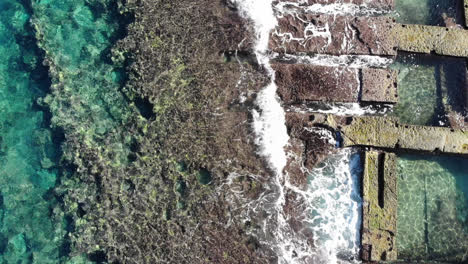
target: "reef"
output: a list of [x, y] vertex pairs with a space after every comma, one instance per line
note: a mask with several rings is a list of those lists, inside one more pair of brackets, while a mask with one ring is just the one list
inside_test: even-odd
[[[250, 175], [257, 175], [267, 181], [270, 174], [265, 162], [259, 157], [251, 129], [250, 110], [254, 107], [255, 93], [268, 84], [269, 78], [251, 53], [254, 35], [247, 21], [240, 18], [235, 6], [226, 1], [175, 1], [67, 2], [60, 12], [44, 2], [33, 5], [36, 15], [34, 22], [41, 48], [45, 50], [52, 78], [51, 94], [42, 101], [51, 109], [53, 126], [63, 128], [64, 136], [62, 165], [71, 169], [56, 191], [64, 201], [65, 210], [72, 220], [73, 225], [70, 234], [72, 255], [86, 254], [91, 261], [113, 263], [264, 263], [269, 261], [258, 250], [259, 244], [251, 234], [257, 227], [253, 224], [234, 220], [225, 190], [229, 175], [236, 173], [235, 185], [243, 186], [246, 194], [254, 198], [262, 187], [253, 184]], [[70, 23], [59, 26], [62, 16], [72, 16]]]

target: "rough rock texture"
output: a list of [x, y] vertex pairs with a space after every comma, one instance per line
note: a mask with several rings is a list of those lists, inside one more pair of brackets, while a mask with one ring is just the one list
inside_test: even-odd
[[324, 159], [333, 151], [334, 145], [329, 141], [334, 139], [333, 138], [332, 132], [321, 126], [325, 121], [326, 116], [319, 114], [286, 113], [286, 123], [288, 131], [288, 135], [290, 136], [289, 144], [286, 149], [288, 156], [287, 164], [284, 170], [289, 174], [291, 183], [300, 188], [304, 186], [307, 182], [307, 172]]
[[396, 154], [372, 151], [366, 152], [363, 183], [363, 215], [362, 238], [362, 259], [365, 261], [392, 261], [397, 259], [397, 252], [395, 239], [397, 220], [397, 186], [396, 163]]
[[398, 97], [397, 80], [398, 72], [394, 70], [382, 69], [362, 69], [362, 90], [361, 101], [368, 102], [374, 102], [397, 103], [398, 101]]
[[283, 2], [296, 3], [302, 6], [309, 5], [319, 4], [323, 5], [332, 4], [353, 4], [361, 6], [364, 6], [368, 8], [372, 8], [388, 10], [392, 10], [394, 7], [394, 0], [276, 0], [279, 2]]
[[398, 50], [422, 53], [429, 53], [434, 52], [440, 55], [456, 56], [461, 57], [468, 57], [468, 31], [463, 29], [421, 25], [396, 24], [392, 30], [392, 35], [394, 36]]
[[408, 125], [400, 124], [395, 118], [374, 116], [360, 117], [349, 117], [345, 119], [346, 124], [342, 117], [336, 118], [329, 115], [328, 124], [332, 127], [336, 128], [340, 127], [342, 134], [344, 146], [367, 146], [390, 149], [402, 149], [427, 152], [438, 152], [456, 154], [468, 154], [468, 131], [461, 129], [455, 129], [443, 127], [435, 127]]
[[[278, 88], [278, 93], [282, 100], [286, 104], [295, 104], [310, 101], [339, 102], [357, 102], [360, 100], [366, 102], [375, 102], [396, 103], [398, 98], [397, 93], [397, 71], [386, 69], [372, 69], [368, 68], [362, 69], [343, 67], [332, 67], [302, 64], [273, 64], [272, 66], [276, 73], [275, 82]], [[362, 87], [362, 94], [359, 99], [359, 92]]]
[[[123, 93], [134, 111], [127, 121], [121, 123], [95, 146], [89, 146], [79, 135], [87, 133], [87, 124], [76, 123], [65, 131], [64, 160], [77, 172], [63, 184], [63, 200], [74, 224], [71, 239], [73, 253], [87, 253], [94, 259], [107, 263], [266, 263], [272, 261], [265, 256], [254, 236], [257, 225], [237, 221], [236, 214], [231, 215], [235, 201], [230, 201], [226, 194], [230, 187], [226, 182], [231, 172], [240, 175], [233, 184], [241, 186], [244, 194], [254, 199], [262, 189], [262, 182], [254, 185], [246, 175], [255, 175], [267, 181], [269, 173], [263, 160], [256, 153], [249, 113], [254, 104], [256, 93], [270, 81], [264, 70], [257, 65], [248, 53], [239, 54], [240, 65], [231, 53], [241, 41], [246, 45], [244, 51], [248, 51], [249, 37], [245, 38], [250, 29], [239, 17], [234, 7], [224, 1], [190, 1], [145, 0], [141, 1], [128, 1], [120, 6], [122, 12], [134, 16], [133, 22], [128, 28], [128, 34], [112, 53], [112, 60], [125, 66], [130, 73]], [[121, 162], [115, 158], [122, 156], [116, 146], [122, 147], [125, 159]]]
[[465, 27], [468, 27], [468, 0], [464, 0], [464, 9], [465, 23]]
[[276, 71], [275, 82], [278, 88], [277, 91], [284, 103], [289, 104], [300, 103], [306, 101], [350, 102], [356, 102], [358, 99], [359, 81], [358, 70], [344, 67], [329, 67], [299, 64], [274, 64], [272, 68]]
[[388, 55], [396, 55], [396, 49], [394, 49], [394, 42], [389, 33], [394, 24], [393, 20], [388, 17], [358, 17], [338, 15], [326, 15], [304, 14], [290, 15], [289, 14], [278, 19], [278, 26], [271, 36], [269, 44], [270, 49], [276, 52], [285, 53], [296, 53], [300, 52], [330, 54], [336, 55], [347, 54]]

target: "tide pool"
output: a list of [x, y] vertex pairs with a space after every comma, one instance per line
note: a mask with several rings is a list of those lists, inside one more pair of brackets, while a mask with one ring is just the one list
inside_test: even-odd
[[466, 86], [466, 63], [464, 59], [438, 56], [432, 55], [424, 55], [404, 53], [399, 53], [395, 62], [390, 67], [398, 71], [398, 88], [399, 100], [394, 109], [393, 115], [399, 118], [401, 122], [409, 124], [422, 125], [444, 126], [448, 125], [447, 112], [452, 111], [463, 114], [466, 110], [466, 92], [463, 90]]
[[445, 261], [459, 263], [467, 260], [466, 252], [468, 251], [468, 159], [452, 157], [404, 155], [399, 158], [398, 165], [399, 172], [398, 181], [398, 209], [397, 232], [397, 247], [399, 259], [410, 261], [420, 260], [433, 261]]
[[446, 24], [443, 18], [453, 18], [453, 21], [462, 24], [463, 15], [461, 11], [462, 1], [458, 0], [442, 0], [444, 1], [436, 0], [395, 0], [396, 21], [399, 23], [412, 24], [419, 24], [430, 25], [445, 26]]

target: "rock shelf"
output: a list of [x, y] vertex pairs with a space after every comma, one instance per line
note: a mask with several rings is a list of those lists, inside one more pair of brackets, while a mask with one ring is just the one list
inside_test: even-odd
[[397, 251], [395, 238], [396, 230], [397, 208], [397, 186], [396, 163], [396, 154], [373, 151], [369, 151], [365, 153], [365, 159], [363, 181], [363, 214], [362, 247], [362, 259], [365, 261], [376, 261], [383, 260], [390, 261], [397, 260]]
[[468, 57], [468, 30], [456, 28], [440, 27], [435, 26], [419, 25], [395, 24], [392, 29], [392, 33], [395, 37], [396, 45], [398, 50], [421, 53], [429, 53], [434, 52], [437, 54], [442, 55], [462, 57]]
[[389, 69], [362, 69], [343, 67], [331, 67], [301, 64], [276, 64], [272, 65], [276, 72], [275, 82], [278, 87], [278, 93], [285, 104], [292, 104], [310, 101], [345, 102], [375, 102], [396, 103], [398, 98], [396, 85], [397, 81], [397, 72]]

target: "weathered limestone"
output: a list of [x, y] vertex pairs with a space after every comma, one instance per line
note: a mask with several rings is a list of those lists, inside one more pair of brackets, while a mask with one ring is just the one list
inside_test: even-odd
[[[278, 93], [285, 104], [293, 104], [308, 101], [349, 102], [358, 102], [360, 101], [371, 102], [397, 103], [397, 72], [389, 69], [362, 69], [343, 67], [331, 67], [302, 64], [273, 64], [272, 66], [275, 71], [275, 82], [278, 87]], [[359, 98], [360, 89], [362, 89], [362, 98]]]
[[396, 49], [394, 49], [394, 43], [389, 35], [394, 24], [393, 20], [388, 17], [362, 17], [335, 15], [299, 14], [297, 15], [286, 15], [278, 20], [278, 25], [275, 32], [271, 34], [269, 46], [272, 51], [283, 53], [317, 53], [337, 55], [347, 54], [358, 55], [396, 55]]
[[468, 0], [464, 0], [464, 8], [465, 22], [465, 26], [468, 27]]
[[434, 52], [440, 55], [456, 56], [461, 57], [468, 57], [468, 30], [461, 29], [422, 25], [417, 25], [395, 24], [392, 30], [392, 35], [394, 36], [397, 48], [403, 51], [423, 53], [429, 53]]
[[366, 146], [389, 149], [402, 149], [429, 152], [437, 152], [453, 154], [468, 154], [468, 130], [454, 129], [443, 127], [432, 127], [426, 126], [404, 125], [400, 124], [395, 118], [387, 117], [370, 116], [364, 117], [354, 117], [340, 118], [329, 116], [328, 120], [328, 124], [335, 128], [340, 127], [340, 131], [342, 132], [343, 146]]
[[358, 70], [344, 67], [332, 67], [316, 66], [301, 64], [274, 64], [273, 67], [276, 72], [276, 76], [275, 81], [278, 88], [277, 92], [280, 96], [285, 104], [289, 104], [298, 103], [306, 101], [323, 101], [346, 102], [356, 102], [358, 99], [359, 81]]
[[298, 4], [302, 6], [318, 4], [324, 5], [331, 4], [352, 4], [360, 6], [364, 6], [368, 8], [371, 8], [387, 10], [392, 10], [394, 7], [394, 0], [278, 0], [278, 2], [287, 2], [294, 3]]
[[365, 261], [391, 261], [397, 259], [397, 252], [395, 240], [397, 213], [397, 187], [396, 164], [396, 154], [370, 151], [366, 152], [363, 181], [363, 219], [362, 242], [362, 259]]
[[361, 83], [362, 90], [361, 101], [366, 102], [398, 103], [397, 78], [398, 72], [394, 70], [386, 69], [380, 69], [366, 68], [362, 70], [361, 74], [362, 76]]

